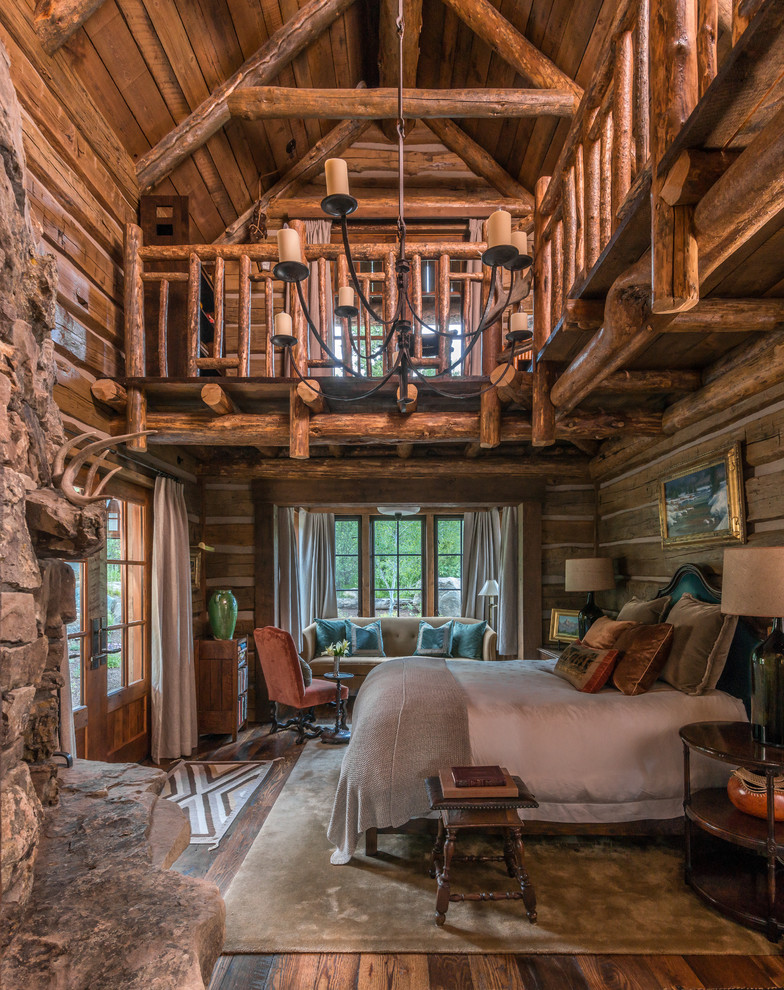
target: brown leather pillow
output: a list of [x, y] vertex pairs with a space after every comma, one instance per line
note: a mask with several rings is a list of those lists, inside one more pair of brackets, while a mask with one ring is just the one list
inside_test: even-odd
[[618, 615], [619, 621], [631, 620], [648, 624], [657, 624], [662, 621], [671, 602], [671, 596], [665, 596], [646, 601], [633, 597], [623, 605]]
[[611, 649], [616, 648], [616, 642], [620, 636], [639, 623], [632, 621], [616, 621], [602, 616], [591, 625], [582, 641], [585, 646], [598, 650]]
[[674, 628], [668, 622], [654, 625], [639, 624], [623, 633], [616, 643], [616, 649], [623, 652], [613, 672], [613, 685], [625, 695], [639, 695], [649, 690], [660, 674], [668, 658], [674, 637]]

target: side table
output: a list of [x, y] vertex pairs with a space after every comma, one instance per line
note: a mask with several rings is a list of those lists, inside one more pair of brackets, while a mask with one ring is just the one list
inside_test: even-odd
[[[518, 789], [517, 796], [506, 798], [444, 798], [439, 776], [426, 778], [425, 784], [431, 810], [439, 812], [438, 835], [431, 856], [430, 876], [438, 880], [435, 919], [436, 925], [443, 926], [450, 901], [470, 900], [485, 901], [522, 899], [530, 922], [535, 924], [537, 919], [535, 892], [525, 868], [521, 821], [516, 808], [538, 808], [538, 803], [519, 776], [512, 778]], [[505, 862], [509, 877], [516, 878], [521, 890], [484, 893], [451, 893], [451, 867], [454, 862], [489, 862]], [[454, 856], [456, 841], [460, 830], [484, 831], [491, 829], [501, 829], [504, 841], [504, 853], [498, 856]]]
[[[784, 931], [784, 887], [779, 858], [784, 856], [784, 823], [775, 822], [773, 797], [774, 777], [784, 774], [784, 748], [762, 745], [753, 740], [750, 723], [744, 722], [699, 722], [680, 728], [684, 751], [685, 879], [703, 901], [740, 923], [763, 932], [771, 942], [776, 942]], [[732, 805], [724, 787], [691, 791], [690, 751], [699, 752], [734, 767], [741, 766], [766, 776], [768, 816], [766, 820], [743, 813]], [[729, 851], [726, 843], [736, 847]]]
[[354, 678], [354, 673], [344, 673], [324, 672], [323, 679], [334, 680], [336, 684], [336, 716], [334, 729], [323, 729], [320, 739], [323, 743], [335, 745], [347, 744], [351, 736], [351, 732], [347, 725], [345, 703], [341, 697], [341, 688], [342, 682]]

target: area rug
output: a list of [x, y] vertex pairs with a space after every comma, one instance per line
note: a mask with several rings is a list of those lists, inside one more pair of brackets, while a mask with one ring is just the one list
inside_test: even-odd
[[[363, 953], [503, 952], [616, 954], [771, 954], [777, 950], [761, 935], [741, 927], [703, 905], [683, 883], [682, 852], [670, 842], [647, 840], [527, 839], [526, 865], [537, 894], [538, 924], [528, 923], [521, 901], [451, 903], [443, 929], [434, 925], [435, 883], [428, 875], [430, 840], [424, 836], [379, 835], [379, 857], [368, 857], [358, 852], [347, 866], [330, 865], [331, 846], [325, 835], [343, 751], [309, 741], [225, 896], [227, 911], [224, 953], [358, 952]], [[453, 891], [511, 889], [508, 877], [496, 864], [465, 864], [453, 866]]]
[[160, 796], [178, 804], [187, 814], [191, 825], [191, 844], [208, 844], [215, 849], [224, 835], [270, 770], [273, 762], [213, 762], [181, 761], [170, 771]]

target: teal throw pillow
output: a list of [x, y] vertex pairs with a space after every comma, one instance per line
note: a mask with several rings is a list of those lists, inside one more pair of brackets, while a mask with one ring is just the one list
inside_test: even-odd
[[452, 633], [454, 622], [450, 621], [438, 627], [433, 626], [425, 621], [420, 621], [419, 626], [415, 656], [443, 657], [449, 658], [452, 642]]
[[349, 639], [347, 632], [348, 621], [343, 619], [317, 619], [315, 620], [316, 626], [316, 643], [315, 656], [321, 656], [326, 654], [327, 648], [334, 643]]
[[347, 638], [350, 642], [350, 656], [385, 656], [380, 620], [365, 626], [355, 625], [351, 620], [346, 620], [348, 631]]
[[481, 660], [483, 656], [483, 641], [485, 632], [487, 628], [487, 621], [472, 623], [461, 623], [454, 620], [452, 634], [451, 657]]

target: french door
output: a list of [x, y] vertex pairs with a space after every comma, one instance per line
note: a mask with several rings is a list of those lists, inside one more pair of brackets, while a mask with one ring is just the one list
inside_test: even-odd
[[150, 637], [149, 616], [151, 542], [150, 497], [145, 490], [117, 484], [107, 500], [107, 542], [101, 553], [86, 561], [72, 565], [76, 574], [78, 617], [68, 628], [72, 700], [78, 757], [112, 762], [141, 760], [149, 754]]

